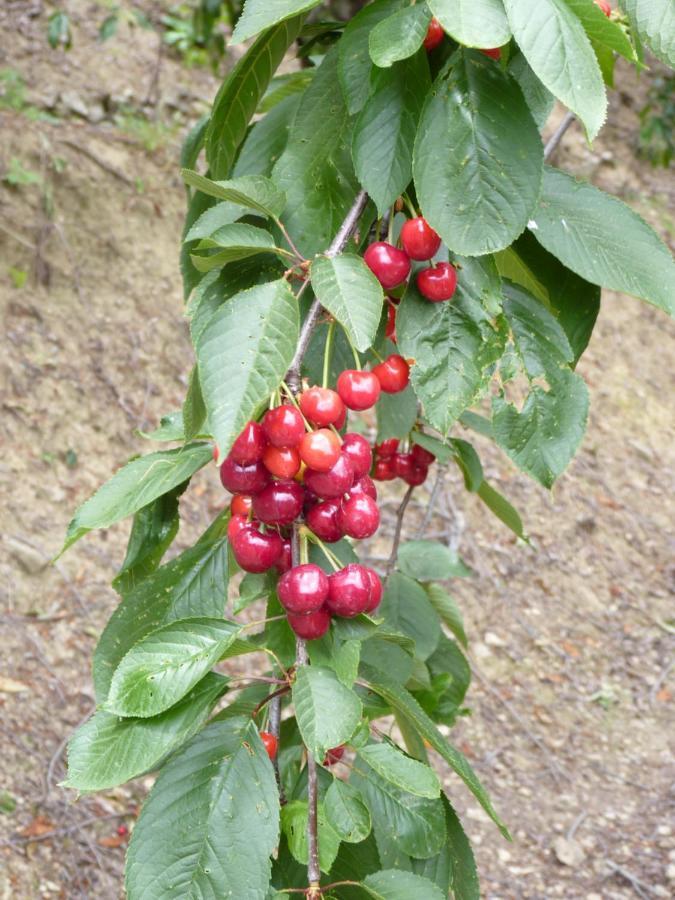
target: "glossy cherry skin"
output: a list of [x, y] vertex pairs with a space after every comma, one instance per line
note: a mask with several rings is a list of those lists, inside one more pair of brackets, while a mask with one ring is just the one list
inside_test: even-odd
[[371, 584], [371, 597], [368, 607], [363, 611], [369, 613], [373, 612], [379, 605], [382, 599], [383, 593], [383, 586], [379, 576], [371, 567], [365, 567], [369, 579]]
[[411, 453], [397, 453], [392, 459], [392, 465], [396, 476], [405, 479], [412, 471], [415, 465], [415, 463]]
[[392, 458], [397, 452], [399, 444], [399, 440], [395, 438], [391, 438], [383, 441], [375, 446], [376, 457], [380, 459]]
[[348, 433], [343, 437], [342, 454], [348, 457], [352, 464], [355, 476], [357, 479], [369, 473], [372, 465], [372, 451], [370, 445], [366, 439], [360, 435], [355, 433]]
[[393, 458], [383, 458], [376, 460], [373, 471], [373, 479], [379, 481], [388, 481], [393, 480], [397, 477], [393, 467]]
[[323, 766], [330, 766], [340, 761], [344, 755], [345, 749], [345, 745], [341, 745], [337, 747], [329, 749], [326, 753], [322, 763]]
[[278, 407], [268, 410], [264, 417], [262, 425], [265, 436], [270, 443], [277, 447], [296, 447], [300, 442], [305, 434], [305, 427], [302, 415], [298, 409], [293, 406], [285, 404]]
[[267, 571], [275, 565], [279, 559], [283, 550], [281, 537], [275, 532], [262, 533], [254, 525], [247, 525], [236, 534], [231, 544], [234, 556], [241, 569], [253, 573], [261, 573]]
[[299, 403], [301, 411], [306, 418], [315, 425], [322, 427], [335, 424], [340, 419], [344, 412], [344, 405], [340, 397], [334, 390], [316, 386], [304, 391], [299, 398]]
[[368, 474], [364, 475], [353, 484], [349, 491], [350, 496], [366, 495], [375, 500], [377, 499], [377, 490], [372, 478]]
[[596, 4], [609, 19], [612, 13], [612, 8], [608, 0], [595, 0]]
[[343, 402], [342, 407], [342, 411], [339, 417], [332, 426], [339, 431], [343, 429], [347, 420], [347, 409]]
[[278, 741], [276, 737], [270, 733], [261, 731], [260, 736], [266, 751], [270, 759], [273, 760], [276, 758], [278, 747]]
[[457, 284], [457, 270], [449, 263], [442, 262], [436, 266], [423, 269], [418, 273], [416, 283], [418, 289], [423, 296], [432, 302], [442, 302], [451, 299], [455, 292]]
[[290, 447], [279, 448], [271, 445], [266, 448], [263, 455], [262, 462], [270, 473], [278, 478], [287, 479], [293, 479], [300, 469], [301, 461], [297, 449]]
[[352, 487], [355, 477], [354, 469], [351, 461], [347, 455], [342, 453], [332, 468], [325, 473], [308, 468], [305, 472], [304, 481], [306, 486], [321, 499], [331, 499], [341, 497]]
[[304, 487], [293, 481], [271, 483], [261, 492], [253, 497], [253, 511], [256, 517], [266, 524], [275, 525], [289, 525], [299, 516], [303, 509], [304, 501]]
[[394, 305], [388, 304], [387, 313], [387, 320], [385, 328], [385, 336], [395, 344], [397, 343], [396, 332], [396, 308]]
[[337, 379], [337, 390], [346, 407], [353, 410], [361, 411], [371, 408], [378, 400], [381, 390], [380, 384], [376, 376], [373, 372], [354, 370], [344, 370]]
[[411, 450], [413, 459], [416, 465], [426, 467], [430, 466], [435, 460], [434, 454], [418, 444], [414, 444]]
[[259, 423], [251, 421], [244, 428], [235, 441], [228, 455], [232, 460], [240, 465], [248, 465], [261, 460], [267, 443], [262, 427]]
[[309, 563], [296, 566], [292, 568], [281, 577], [277, 586], [277, 591], [280, 602], [288, 612], [299, 615], [303, 615], [314, 612], [323, 607], [328, 594], [329, 584], [328, 577], [321, 568], [314, 564]]
[[400, 237], [403, 248], [410, 258], [419, 261], [429, 260], [435, 255], [441, 244], [441, 238], [422, 216], [406, 220], [402, 228]]
[[291, 628], [298, 637], [307, 640], [312, 640], [320, 638], [327, 632], [330, 626], [331, 618], [330, 612], [325, 606], [315, 612], [303, 615], [288, 614], [287, 619]]
[[292, 548], [290, 540], [286, 539], [282, 541], [282, 548], [280, 556], [275, 566], [277, 572], [282, 575], [290, 569], [292, 565]]
[[499, 61], [501, 57], [501, 48], [484, 48], [479, 51], [493, 60]]
[[234, 539], [239, 532], [250, 524], [247, 515], [232, 515], [228, 523], [227, 532], [230, 543], [233, 543]]
[[247, 517], [252, 509], [252, 496], [247, 494], [235, 494], [230, 504], [230, 509], [232, 516], [242, 516]]
[[405, 390], [409, 382], [409, 378], [410, 368], [408, 362], [401, 356], [397, 354], [392, 354], [381, 363], [374, 367], [373, 372], [376, 376], [381, 386], [381, 390], [387, 393], [394, 394]]
[[391, 290], [406, 281], [410, 272], [410, 260], [407, 254], [403, 251], [386, 242], [379, 241], [369, 245], [364, 254], [364, 260], [385, 290]]
[[220, 476], [223, 486], [232, 493], [241, 493], [254, 494], [263, 490], [270, 481], [270, 474], [260, 461], [244, 466], [240, 465], [228, 456], [220, 467]]
[[444, 32], [440, 23], [434, 16], [430, 22], [428, 28], [423, 44], [424, 48], [428, 52], [432, 51], [443, 40]]
[[344, 535], [340, 521], [340, 500], [327, 500], [313, 506], [306, 514], [306, 523], [312, 532], [325, 543], [334, 543], [340, 540]]
[[428, 468], [425, 466], [414, 465], [409, 473], [405, 476], [403, 476], [403, 480], [409, 485], [414, 487], [422, 485], [426, 481], [428, 474]]
[[376, 501], [370, 496], [356, 494], [342, 501], [340, 513], [340, 521], [345, 534], [356, 539], [364, 539], [370, 537], [376, 532], [380, 522], [380, 514]]
[[326, 606], [333, 615], [350, 618], [360, 614], [368, 607], [371, 599], [371, 583], [365, 568], [359, 564], [352, 563], [329, 576], [329, 592]]
[[309, 468], [321, 472], [326, 472], [334, 466], [341, 454], [341, 439], [330, 429], [323, 428], [305, 434], [298, 448], [301, 459]]

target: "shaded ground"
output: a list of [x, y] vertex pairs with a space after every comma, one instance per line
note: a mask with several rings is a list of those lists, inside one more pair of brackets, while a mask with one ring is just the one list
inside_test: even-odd
[[[52, 107], [53, 123], [33, 120], [23, 111], [0, 109], [0, 178], [13, 171], [25, 183], [0, 182], [0, 294], [6, 338], [2, 367], [3, 490], [0, 631], [0, 898], [115, 898], [120, 896], [125, 834], [145, 787], [141, 782], [76, 804], [56, 786], [63, 775], [62, 749], [67, 735], [94, 705], [88, 665], [97, 635], [117, 601], [108, 584], [123, 554], [127, 528], [92, 534], [50, 569], [72, 509], [131, 454], [148, 448], [133, 430], [146, 428], [181, 401], [190, 361], [176, 260], [183, 207], [174, 136], [214, 93], [216, 82], [202, 70], [185, 71], [169, 59], [161, 64], [159, 87], [165, 102], [152, 128], [134, 112], [155, 89], [156, 37], [141, 30], [102, 47], [94, 43], [100, 8], [71, 2], [76, 43], [68, 58], [49, 51], [44, 40], [46, 14], [39, 3], [11, 2], [0, 11], [0, 29], [13, 37], [0, 52], [0, 69], [21, 73], [27, 85], [23, 106]], [[476, 677], [468, 699], [473, 713], [458, 725], [452, 738], [469, 756], [514, 832], [515, 842], [507, 846], [451, 778], [448, 787], [476, 843], [486, 898], [609, 898], [670, 896], [675, 886], [675, 767], [673, 763], [673, 526], [673, 323], [662, 314], [631, 299], [608, 295], [589, 350], [580, 368], [592, 391], [591, 419], [583, 450], [551, 496], [520, 475], [487, 443], [478, 443], [489, 477], [522, 511], [533, 545], [521, 547], [465, 493], [455, 472], [447, 473], [440, 512], [429, 528], [457, 545], [478, 576], [452, 586], [466, 616]], [[609, 125], [592, 153], [578, 132], [570, 132], [556, 162], [629, 200], [668, 239], [675, 238], [673, 180], [636, 164], [631, 145], [637, 122], [627, 95], [614, 96]], [[182, 505], [183, 523], [177, 546], [186, 546], [224, 501], [211, 471], [199, 473]], [[411, 517], [420, 520], [427, 498]]]

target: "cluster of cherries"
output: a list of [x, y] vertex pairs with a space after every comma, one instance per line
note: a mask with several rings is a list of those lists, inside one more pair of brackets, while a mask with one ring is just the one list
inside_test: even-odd
[[380, 481], [388, 481], [400, 478], [407, 484], [414, 487], [422, 485], [427, 479], [429, 467], [436, 458], [432, 453], [418, 444], [414, 444], [408, 452], [399, 452], [399, 441], [395, 439], [390, 439], [377, 444], [375, 450], [375, 461], [373, 471], [373, 479]]

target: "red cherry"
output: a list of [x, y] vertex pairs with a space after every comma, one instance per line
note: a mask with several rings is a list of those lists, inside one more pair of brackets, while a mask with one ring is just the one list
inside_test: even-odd
[[332, 430], [323, 428], [315, 431], [305, 433], [299, 446], [299, 454], [302, 460], [309, 468], [322, 472], [326, 472], [334, 466], [340, 456], [341, 450], [341, 440]]
[[309, 468], [305, 471], [304, 478], [305, 485], [315, 494], [322, 499], [330, 499], [340, 497], [346, 493], [353, 485], [355, 478], [354, 468], [350, 459], [346, 454], [341, 454], [332, 468], [326, 472], [317, 471]]
[[276, 758], [278, 746], [278, 740], [273, 734], [262, 731], [260, 733], [260, 737], [267, 753], [270, 759], [273, 760]]
[[455, 292], [457, 284], [457, 271], [450, 263], [441, 262], [436, 266], [423, 269], [417, 274], [417, 288], [423, 296], [432, 302], [441, 302], [451, 299]]
[[414, 444], [411, 451], [414, 462], [417, 466], [428, 467], [434, 462], [436, 458], [433, 453], [418, 444]]
[[245, 493], [254, 494], [259, 492], [270, 482], [270, 474], [260, 461], [244, 466], [237, 463], [228, 456], [220, 467], [220, 476], [223, 486], [232, 493]]
[[397, 354], [392, 354], [383, 362], [377, 365], [373, 370], [380, 383], [382, 391], [393, 394], [403, 391], [408, 386], [410, 368], [406, 360], [401, 356]]
[[288, 404], [268, 410], [264, 417], [262, 425], [265, 436], [270, 443], [277, 447], [296, 447], [300, 442], [305, 434], [305, 425], [302, 415], [298, 409]]
[[344, 403], [349, 409], [361, 411], [371, 408], [376, 403], [381, 391], [381, 387], [376, 375], [372, 372], [355, 370], [344, 370], [339, 376], [337, 382], [337, 389]]
[[278, 573], [282, 575], [290, 569], [292, 565], [292, 548], [290, 540], [283, 540], [281, 554], [275, 566]]
[[366, 571], [371, 584], [371, 597], [368, 607], [363, 611], [369, 613], [373, 612], [379, 605], [381, 601], [383, 593], [383, 587], [382, 582], [379, 576], [372, 568], [364, 567]]
[[315, 612], [303, 615], [288, 614], [287, 619], [291, 628], [298, 637], [307, 640], [313, 640], [321, 637], [329, 630], [331, 618], [328, 608], [324, 607]]
[[340, 761], [344, 754], [345, 750], [345, 745], [341, 745], [331, 749], [329, 749], [326, 753], [322, 763], [323, 766], [330, 766]]
[[281, 448], [270, 445], [266, 449], [263, 455], [262, 462], [270, 473], [278, 478], [291, 479], [296, 475], [300, 468], [300, 458], [296, 448], [288, 447]]
[[332, 389], [320, 387], [312, 387], [301, 394], [299, 398], [300, 409], [305, 417], [314, 424], [321, 427], [335, 424], [340, 418], [344, 411], [344, 405], [338, 394]]
[[349, 496], [366, 495], [375, 500], [377, 499], [377, 489], [371, 477], [366, 474], [356, 481], [349, 490]]
[[441, 238], [431, 227], [424, 218], [420, 216], [406, 221], [402, 228], [400, 237], [403, 248], [410, 258], [418, 261], [429, 260], [435, 255], [441, 244]]
[[302, 615], [315, 612], [323, 606], [328, 594], [329, 584], [328, 577], [320, 567], [314, 564], [302, 564], [292, 568], [282, 576], [278, 583], [277, 591], [280, 602], [288, 612], [295, 614]]
[[230, 504], [230, 509], [232, 516], [242, 516], [247, 517], [252, 509], [252, 496], [247, 494], [235, 494]]
[[342, 454], [347, 456], [352, 464], [356, 478], [358, 478], [369, 473], [372, 465], [372, 453], [370, 445], [367, 440], [360, 435], [355, 433], [348, 433], [343, 437]]
[[395, 479], [396, 475], [393, 466], [393, 462], [392, 458], [383, 458], [376, 461], [373, 472], [373, 478], [378, 481], [387, 481]]
[[376, 532], [380, 522], [380, 514], [376, 501], [370, 496], [357, 494], [342, 501], [340, 513], [340, 521], [345, 534], [356, 539], [364, 539], [370, 537]]
[[299, 516], [303, 509], [304, 499], [304, 488], [296, 482], [292, 481], [270, 483], [262, 492], [254, 496], [253, 505], [253, 510], [256, 517], [266, 524], [275, 525], [289, 525]]
[[425, 482], [428, 475], [428, 468], [425, 466], [414, 465], [409, 473], [403, 477], [404, 481], [409, 485], [414, 487], [422, 485]]
[[385, 290], [390, 290], [405, 282], [410, 272], [410, 259], [404, 251], [386, 242], [378, 241], [369, 245], [364, 254], [364, 260]]
[[116, 830], [118, 835], [122, 837], [128, 835], [128, 827], [124, 824], [120, 824]]
[[399, 440], [395, 438], [387, 439], [376, 445], [375, 450], [377, 457], [381, 459], [391, 458], [396, 454], [399, 444]]
[[345, 425], [347, 418], [347, 409], [343, 402], [342, 406], [342, 410], [339, 417], [334, 424], [334, 428], [339, 431], [342, 430]]
[[442, 41], [444, 34], [443, 29], [439, 21], [434, 16], [430, 21], [427, 32], [424, 40], [423, 45], [427, 52], [432, 51]]
[[387, 321], [385, 329], [385, 336], [395, 344], [397, 343], [396, 332], [396, 306], [389, 304], [387, 310]]
[[230, 543], [232, 543], [237, 534], [245, 527], [249, 525], [248, 517], [244, 515], [233, 515], [228, 523], [227, 532]]
[[241, 569], [248, 572], [261, 573], [266, 571], [276, 564], [280, 557], [283, 549], [281, 537], [275, 532], [262, 533], [253, 525], [246, 525], [234, 536], [231, 547], [236, 560]]
[[344, 568], [332, 574], [329, 578], [329, 593], [326, 605], [332, 614], [342, 617], [353, 617], [363, 612], [369, 604], [371, 599], [371, 583], [365, 568], [359, 564], [351, 563]]
[[311, 531], [319, 538], [326, 543], [333, 543], [339, 541], [344, 535], [340, 522], [340, 502], [336, 500], [327, 500], [312, 507], [306, 514], [306, 522]]
[[499, 61], [501, 57], [501, 48], [484, 48], [479, 51], [493, 60]]
[[606, 16], [610, 17], [612, 13], [612, 8], [608, 0], [595, 0], [595, 2]]
[[250, 421], [244, 428], [235, 441], [228, 455], [232, 460], [240, 465], [247, 465], [261, 460], [267, 443], [262, 427], [258, 422]]
[[392, 459], [392, 464], [395, 475], [400, 478], [405, 479], [411, 472], [415, 465], [415, 463], [411, 453], [397, 453]]

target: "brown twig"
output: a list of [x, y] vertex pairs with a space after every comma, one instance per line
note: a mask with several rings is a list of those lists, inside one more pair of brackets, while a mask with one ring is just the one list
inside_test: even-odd
[[548, 161], [555, 151], [560, 143], [563, 137], [576, 118], [573, 113], [568, 111], [563, 119], [561, 123], [546, 144], [544, 150], [544, 161]]
[[264, 706], [275, 698], [283, 695], [289, 692], [291, 688], [289, 685], [285, 685], [268, 695], [261, 701], [257, 704], [252, 713], [252, 718], [254, 718]]
[[401, 538], [402, 530], [403, 518], [408, 505], [412, 497], [414, 486], [410, 485], [407, 490], [396, 513], [396, 524], [392, 546], [392, 550], [385, 568], [385, 576], [387, 579], [395, 567]]

